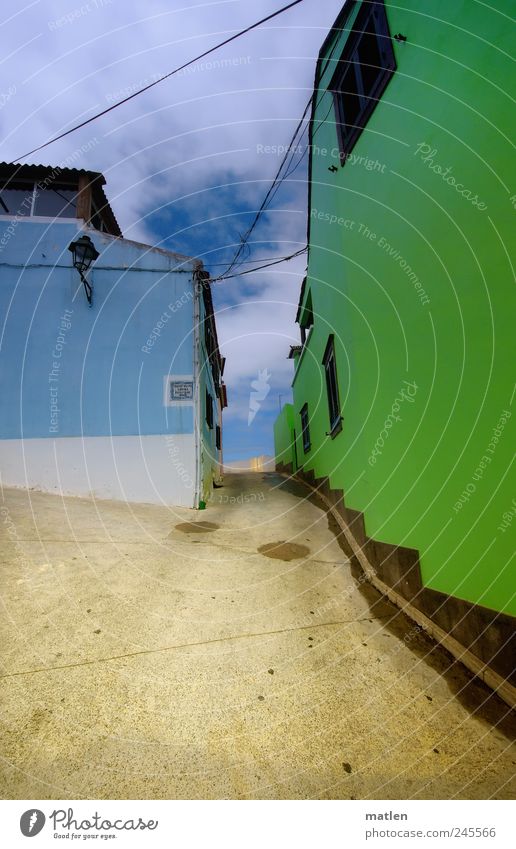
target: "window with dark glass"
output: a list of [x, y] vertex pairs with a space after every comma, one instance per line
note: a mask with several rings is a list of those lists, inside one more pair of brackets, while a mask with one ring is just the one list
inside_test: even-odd
[[396, 63], [383, 0], [375, 2], [364, 2], [349, 36], [330, 87], [333, 93], [341, 160], [344, 164], [346, 155], [351, 151], [396, 68]]
[[32, 214], [32, 209], [34, 190], [34, 183], [29, 183], [14, 181], [9, 181], [4, 187], [0, 188], [0, 215], [29, 216]]
[[313, 309], [311, 292], [309, 292], [306, 298], [305, 305], [301, 314], [300, 321], [301, 342], [303, 346], [307, 338], [307, 333], [313, 325], [314, 321], [313, 314]]
[[301, 324], [305, 331], [309, 329], [313, 325], [314, 321], [313, 316], [313, 312], [312, 297], [311, 292], [309, 292], [306, 299], [305, 306], [303, 311]]
[[43, 188], [36, 184], [34, 210], [33, 215], [38, 216], [76, 218], [76, 213], [77, 190], [69, 187], [61, 186]]
[[310, 449], [311, 445], [309, 425], [308, 406], [306, 402], [300, 411], [302, 434], [302, 440], [304, 452], [307, 453]]
[[215, 352], [212, 356], [211, 365], [212, 375], [214, 383], [216, 393], [219, 394], [220, 388], [220, 374], [218, 358]]
[[323, 359], [323, 365], [325, 370], [326, 384], [330, 424], [330, 433], [337, 432], [340, 428], [341, 423], [340, 406], [337, 377], [334, 343], [334, 337], [330, 334]]
[[216, 428], [216, 446], [217, 450], [221, 450], [221, 429], [219, 425], [217, 425]]
[[43, 186], [38, 184], [10, 181], [5, 188], [0, 188], [0, 215], [5, 214], [21, 216], [58, 217], [76, 218], [76, 210], [77, 190], [68, 186]]
[[207, 424], [210, 429], [213, 428], [213, 400], [210, 394], [206, 388], [205, 395], [206, 421]]
[[208, 359], [210, 359], [214, 351], [214, 339], [212, 330], [211, 325], [210, 318], [206, 317], [204, 320], [205, 326], [205, 345]]

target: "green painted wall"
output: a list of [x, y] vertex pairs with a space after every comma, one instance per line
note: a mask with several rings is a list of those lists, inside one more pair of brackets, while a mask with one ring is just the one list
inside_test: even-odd
[[[402, 32], [408, 41], [394, 44], [397, 69], [344, 167], [339, 164], [331, 95], [325, 90], [336, 67], [331, 60], [320, 82], [313, 125], [309, 263], [305, 299], [311, 291], [315, 321], [294, 378], [294, 425], [300, 433], [299, 411], [306, 400], [310, 406], [312, 450], [299, 461], [318, 476], [329, 475], [332, 486], [344, 489], [347, 505], [364, 513], [367, 534], [377, 539], [419, 549], [424, 585], [500, 611], [516, 614], [513, 524], [504, 528], [504, 515], [514, 509], [514, 478], [510, 472], [514, 441], [514, 328], [515, 300], [511, 262], [511, 241], [515, 200], [511, 180], [511, 103], [508, 93], [516, 81], [511, 60], [511, 30], [507, 20], [515, 4], [499, 0], [493, 9], [476, 2], [399, 0], [385, 3], [391, 34]], [[333, 440], [328, 435], [328, 409], [321, 363], [329, 332], [334, 332], [344, 429]], [[332, 59], [339, 57], [346, 38], [343, 34]], [[460, 191], [450, 183], [451, 175], [461, 186]]]
[[274, 424], [275, 459], [277, 464], [280, 463], [286, 465], [291, 463], [294, 464], [295, 456], [293, 445], [294, 413], [292, 405], [287, 403], [283, 407]]

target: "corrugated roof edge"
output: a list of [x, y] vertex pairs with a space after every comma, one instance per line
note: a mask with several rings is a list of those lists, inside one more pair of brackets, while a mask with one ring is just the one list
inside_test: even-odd
[[[178, 263], [192, 262], [196, 270], [203, 270], [204, 266], [202, 261], [197, 258], [184, 255], [162, 248], [124, 238], [120, 227], [102, 187], [107, 183], [103, 173], [84, 169], [62, 168], [58, 165], [53, 166], [38, 164], [23, 164], [0, 162], [0, 180], [6, 176], [20, 178], [29, 177], [35, 179], [58, 170], [57, 176], [74, 180], [80, 175], [85, 175], [89, 177], [92, 183], [96, 183], [119, 231], [119, 235], [103, 233], [101, 235], [116, 239], [121, 238], [125, 241], [136, 246], [161, 253], [169, 257], [173, 257]], [[101, 233], [93, 228], [87, 229], [93, 229], [95, 233]]]
[[15, 179], [19, 180], [28, 179], [37, 180], [55, 172], [55, 178], [72, 181], [77, 180], [82, 175], [87, 176], [90, 183], [99, 194], [102, 208], [106, 209], [106, 214], [111, 221], [114, 230], [119, 230], [117, 235], [122, 236], [122, 231], [102, 186], [106, 185], [106, 179], [102, 173], [85, 169], [67, 168], [59, 165], [27, 164], [0, 162], [0, 179]]
[[93, 171], [88, 169], [81, 169], [62, 167], [58, 165], [53, 166], [40, 164], [9, 163], [4, 161], [0, 163], [0, 176], [6, 172], [12, 172], [13, 176], [19, 177], [27, 172], [30, 176], [35, 176], [35, 172], [42, 173], [52, 172], [54, 170], [67, 177], [77, 177], [80, 175], [89, 175], [95, 180], [100, 180], [103, 186], [106, 182], [104, 175], [100, 172]]

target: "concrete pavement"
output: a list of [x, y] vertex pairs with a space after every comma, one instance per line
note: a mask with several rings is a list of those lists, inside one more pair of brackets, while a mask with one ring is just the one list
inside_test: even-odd
[[3, 615], [2, 630], [2, 795], [6, 798], [514, 798], [516, 794], [514, 741], [515, 719], [508, 707], [435, 645], [354, 571], [328, 523], [327, 516], [302, 487], [275, 474], [231, 474], [204, 511], [66, 498], [4, 489], [0, 515]]

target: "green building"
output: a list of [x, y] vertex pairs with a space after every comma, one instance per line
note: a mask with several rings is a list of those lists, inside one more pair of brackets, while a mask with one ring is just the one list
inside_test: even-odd
[[349, 542], [372, 581], [510, 701], [516, 699], [515, 649], [516, 579], [513, 556], [516, 500], [512, 473], [515, 311], [511, 241], [516, 194], [511, 179], [511, 89], [514, 85], [510, 0], [489, 6], [469, 0], [354, 2], [348, 0], [322, 47], [316, 68], [310, 135], [307, 275], [302, 285], [297, 316], [302, 340], [290, 351], [294, 362], [293, 405], [285, 405], [275, 425], [276, 467], [310, 481], [338, 511]]

